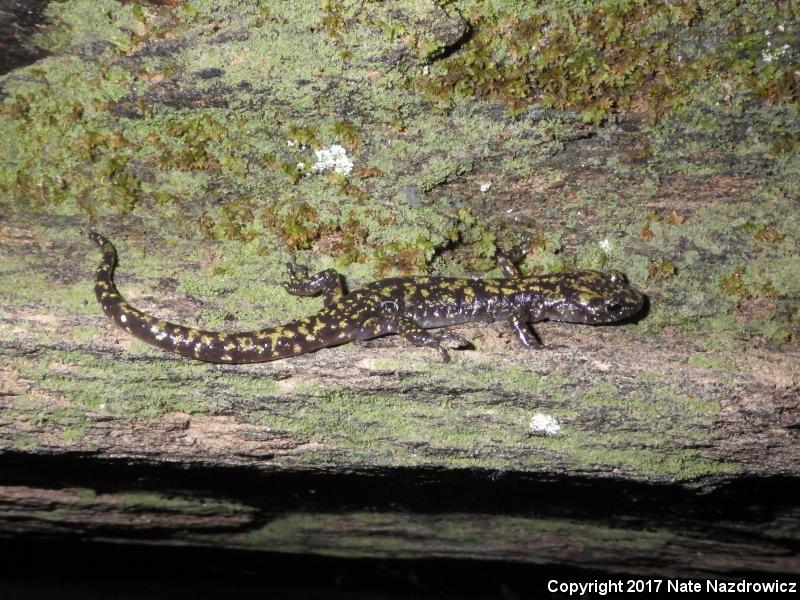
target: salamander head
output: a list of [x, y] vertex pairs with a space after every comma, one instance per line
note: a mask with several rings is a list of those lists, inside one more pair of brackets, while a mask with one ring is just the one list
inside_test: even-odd
[[549, 320], [591, 324], [603, 324], [617, 322], [636, 315], [642, 308], [644, 300], [643, 294], [628, 283], [623, 273], [613, 270], [606, 272], [585, 270], [563, 274], [558, 284], [558, 293], [548, 298], [546, 316]]

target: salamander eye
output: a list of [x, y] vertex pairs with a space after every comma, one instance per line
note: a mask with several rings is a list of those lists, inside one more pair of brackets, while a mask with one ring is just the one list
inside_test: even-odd
[[606, 305], [607, 310], [612, 313], [616, 313], [620, 311], [621, 311], [622, 305], [616, 302], [611, 302]]
[[625, 275], [621, 271], [617, 270], [608, 270], [609, 282], [614, 283], [625, 282], [626, 280]]

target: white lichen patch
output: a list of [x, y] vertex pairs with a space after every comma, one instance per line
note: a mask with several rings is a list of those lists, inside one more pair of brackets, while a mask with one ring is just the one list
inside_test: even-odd
[[789, 44], [784, 44], [779, 47], [773, 48], [771, 42], [767, 42], [767, 49], [762, 54], [762, 60], [768, 63], [773, 61], [784, 55], [789, 50], [790, 46]]
[[489, 191], [491, 188], [493, 184], [490, 180], [486, 182], [482, 183], [479, 188], [481, 193], [485, 193]]
[[331, 169], [335, 170], [338, 174], [348, 174], [354, 166], [352, 160], [347, 156], [345, 148], [340, 145], [333, 145], [315, 151], [316, 162], [311, 169], [315, 172], [320, 172]]
[[541, 413], [535, 413], [530, 421], [530, 429], [532, 434], [551, 436], [556, 435], [561, 431], [561, 426], [553, 416], [548, 415]]

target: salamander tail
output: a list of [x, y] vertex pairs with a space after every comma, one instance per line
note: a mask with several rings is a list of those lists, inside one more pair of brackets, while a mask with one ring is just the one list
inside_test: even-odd
[[113, 280], [114, 271], [117, 261], [117, 253], [111, 241], [96, 232], [89, 232], [89, 238], [99, 246], [103, 253], [103, 257], [96, 270], [95, 293], [104, 313], [128, 333], [154, 346], [188, 357], [209, 362], [233, 364], [270, 361], [300, 354], [308, 350], [309, 346], [298, 343], [297, 323], [255, 331], [230, 334], [196, 329], [158, 319], [129, 305], [119, 292]]

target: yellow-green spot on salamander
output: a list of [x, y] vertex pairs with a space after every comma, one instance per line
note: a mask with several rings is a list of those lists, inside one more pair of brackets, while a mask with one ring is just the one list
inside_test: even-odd
[[465, 347], [469, 342], [453, 332], [430, 332], [426, 329], [472, 322], [507, 321], [523, 346], [536, 349], [540, 343], [530, 327], [531, 323], [548, 320], [598, 325], [620, 321], [639, 313], [643, 303], [643, 294], [628, 284], [622, 272], [586, 270], [520, 277], [510, 260], [501, 258], [500, 267], [506, 279], [464, 279], [433, 277], [409, 277], [378, 280], [350, 293], [345, 292], [340, 274], [331, 269], [309, 276], [304, 269], [289, 267], [290, 281], [283, 285], [290, 294], [302, 296], [324, 295], [324, 308], [314, 315], [279, 326], [249, 332], [225, 333], [200, 330], [159, 320], [132, 307], [121, 296], [112, 279], [117, 259], [116, 250], [109, 240], [93, 232], [89, 236], [103, 250], [103, 258], [96, 272], [95, 293], [105, 313], [126, 331], [148, 343], [184, 356], [210, 362], [236, 364], [269, 361], [298, 355], [357, 340], [365, 340], [392, 333], [400, 334], [416, 345], [435, 348], [444, 362], [451, 359], [444, 346]]

